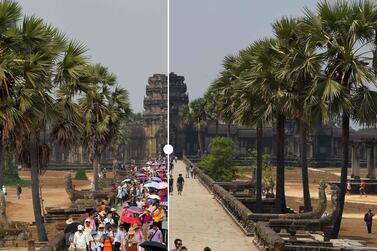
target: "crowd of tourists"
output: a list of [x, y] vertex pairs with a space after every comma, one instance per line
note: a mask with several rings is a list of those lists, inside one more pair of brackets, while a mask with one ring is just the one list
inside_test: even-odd
[[[91, 208], [86, 211], [82, 221], [78, 222], [71, 219], [66, 220], [67, 225], [65, 229], [66, 240], [70, 250], [75, 251], [120, 251], [159, 250], [167, 250], [166, 246], [168, 233], [168, 224], [167, 217], [168, 199], [167, 166], [166, 159], [159, 159], [161, 160], [148, 161], [143, 167], [139, 168], [133, 164], [128, 165], [126, 169], [127, 176], [115, 186], [115, 183], [113, 189], [116, 194], [116, 198], [113, 202], [104, 200], [100, 204], [97, 208]], [[103, 172], [100, 177], [104, 177]]]

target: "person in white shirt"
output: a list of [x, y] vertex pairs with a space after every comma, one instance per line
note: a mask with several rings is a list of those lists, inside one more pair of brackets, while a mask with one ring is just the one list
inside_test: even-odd
[[4, 184], [2, 187], [2, 191], [4, 195], [5, 199], [6, 201], [7, 199], [7, 190]]
[[107, 215], [107, 216], [104, 220], [103, 222], [105, 225], [109, 223], [110, 225], [111, 223], [111, 225], [115, 223], [113, 217], [112, 219], [112, 214], [110, 211]]
[[85, 232], [84, 234], [84, 227], [81, 225], [79, 225], [77, 229], [79, 230], [74, 234], [73, 245], [75, 249], [73, 250], [78, 251], [86, 251], [87, 246], [89, 245], [89, 241], [88, 236]]
[[144, 204], [141, 197], [138, 197], [137, 201], [136, 202], [137, 207], [141, 208], [142, 209]]

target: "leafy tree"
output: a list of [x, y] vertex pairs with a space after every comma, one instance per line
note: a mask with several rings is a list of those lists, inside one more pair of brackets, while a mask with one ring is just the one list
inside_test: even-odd
[[225, 137], [216, 137], [211, 140], [209, 147], [209, 153], [203, 156], [198, 164], [198, 166], [204, 170], [204, 172], [217, 181], [232, 181], [236, 176], [236, 170], [234, 166], [233, 160], [236, 154], [234, 147], [233, 141], [229, 138]]

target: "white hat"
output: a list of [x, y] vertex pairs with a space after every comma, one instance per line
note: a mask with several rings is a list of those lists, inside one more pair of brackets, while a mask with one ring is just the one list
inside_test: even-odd
[[79, 230], [79, 231], [84, 229], [85, 228], [81, 225], [78, 225], [77, 229]]

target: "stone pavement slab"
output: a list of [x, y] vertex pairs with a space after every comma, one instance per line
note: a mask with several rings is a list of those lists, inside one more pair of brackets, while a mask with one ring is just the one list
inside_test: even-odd
[[172, 248], [174, 240], [178, 238], [183, 240], [183, 245], [187, 247], [189, 251], [202, 251], [206, 246], [210, 247], [212, 251], [245, 251], [258, 250], [252, 243], [253, 238], [245, 235], [237, 225], [225, 211], [222, 207], [213, 197], [201, 184], [197, 179], [186, 178], [182, 196], [177, 196], [176, 185], [176, 179], [180, 172], [185, 177], [185, 164], [181, 161], [174, 165], [173, 175], [174, 179], [174, 195], [170, 196], [169, 211], [169, 240], [170, 248]]

